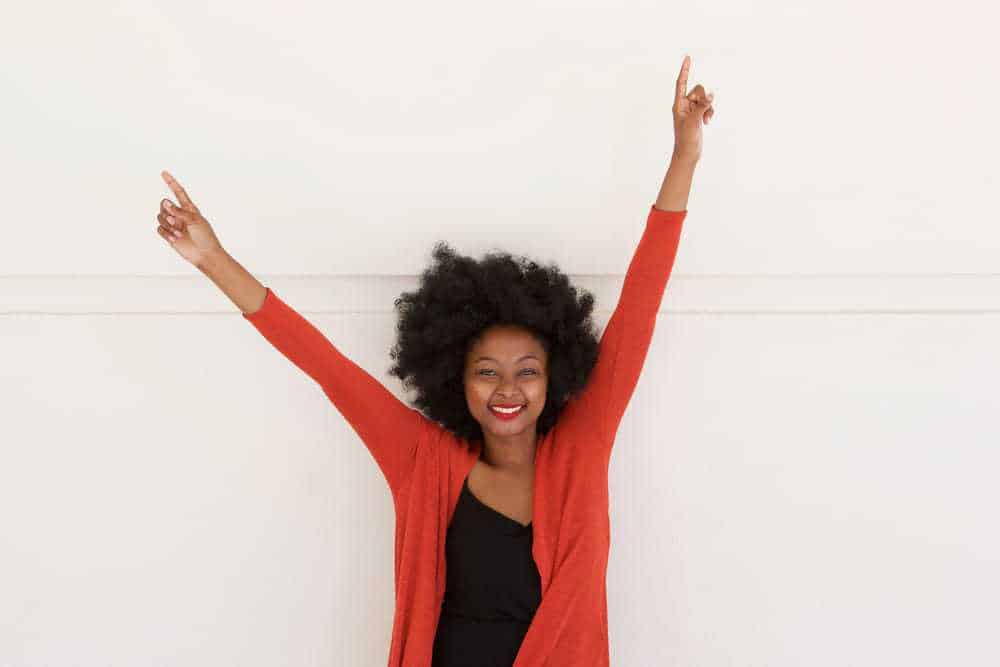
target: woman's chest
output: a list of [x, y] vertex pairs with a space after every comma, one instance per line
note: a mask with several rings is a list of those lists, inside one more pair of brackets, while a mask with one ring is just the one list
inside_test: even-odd
[[479, 503], [499, 514], [523, 526], [527, 526], [533, 519], [534, 477], [533, 472], [519, 475], [506, 475], [497, 473], [478, 460], [468, 475], [466, 482], [468, 490]]

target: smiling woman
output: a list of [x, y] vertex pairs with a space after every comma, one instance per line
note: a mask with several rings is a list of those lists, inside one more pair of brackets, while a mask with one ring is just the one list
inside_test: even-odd
[[390, 487], [396, 518], [394, 557], [395, 609], [388, 665], [539, 667], [543, 665], [609, 666], [606, 576], [610, 544], [608, 466], [617, 429], [639, 378], [678, 246], [691, 179], [701, 151], [701, 126], [711, 114], [711, 98], [700, 87], [685, 93], [690, 60], [686, 57], [676, 86], [674, 155], [627, 271], [618, 304], [599, 340], [592, 319], [594, 295], [576, 290], [558, 268], [495, 252], [478, 261], [458, 255], [443, 242], [434, 246], [432, 266], [423, 272], [419, 288], [396, 299], [398, 340], [390, 354], [396, 362], [388, 372], [418, 392], [411, 408], [345, 355], [314, 326], [223, 251], [210, 226], [179, 183], [164, 173], [179, 202], [161, 201], [156, 233], [215, 282], [274, 347], [318, 383], [368, 448]]
[[533, 555], [535, 455], [540, 436], [552, 429], [569, 398], [585, 386], [596, 361], [599, 344], [591, 316], [595, 299], [589, 292], [579, 294], [560, 269], [495, 251], [480, 261], [458, 255], [442, 242], [433, 251], [434, 264], [424, 271], [419, 289], [397, 298], [399, 340], [390, 354], [398, 363], [388, 371], [419, 391], [414, 405], [461, 440], [480, 444], [475, 462], [464, 474], [462, 490], [448, 524], [446, 540], [446, 583], [434, 639], [431, 667], [455, 667], [512, 664], [542, 600], [541, 575]]
[[484, 436], [483, 461], [495, 468], [517, 468], [533, 463], [536, 438], [536, 423], [546, 404], [548, 380], [545, 371], [548, 354], [547, 344], [528, 328], [510, 325], [491, 326], [474, 339], [468, 351], [464, 384], [466, 404], [471, 415], [479, 424]]
[[[463, 440], [484, 444], [484, 460], [501, 463], [501, 451], [507, 461], [524, 461], [529, 444], [552, 428], [566, 402], [585, 385], [597, 357], [598, 339], [592, 316], [594, 297], [590, 292], [578, 291], [556, 265], [541, 266], [536, 262], [504, 252], [489, 252], [481, 261], [460, 255], [441, 241], [432, 249], [433, 264], [423, 272], [418, 290], [403, 294], [394, 302], [399, 312], [397, 343], [389, 353], [396, 362], [388, 371], [417, 393], [412, 405]], [[523, 411], [507, 419], [489, 408], [496, 405], [524, 405]]]
[[[606, 572], [610, 545], [607, 469], [615, 433], [640, 374], [687, 211], [665, 211], [650, 207], [645, 228], [627, 272], [618, 303], [600, 339], [598, 360], [591, 368], [572, 352], [588, 354], [587, 336], [571, 338], [589, 330], [590, 295], [578, 298], [560, 273], [529, 266], [520, 280], [507, 255], [477, 265], [440, 249], [444, 270], [427, 272], [422, 290], [402, 298], [402, 311], [400, 360], [431, 393], [461, 412], [479, 429], [480, 443], [466, 441], [409, 406], [342, 353], [317, 329], [267, 287], [261, 307], [243, 315], [285, 356], [316, 381], [366, 445], [390, 486], [395, 514], [395, 613], [388, 665], [394, 667], [415, 664], [437, 667], [540, 667], [547, 664], [609, 666]], [[552, 403], [560, 377], [560, 393], [583, 383], [544, 437], [536, 433]], [[521, 403], [523, 412], [503, 421], [490, 408]], [[229, 268], [218, 275], [223, 282], [240, 273]], [[536, 430], [535, 450], [529, 449], [532, 425]], [[497, 301], [497, 294], [510, 296], [511, 302]], [[446, 362], [435, 366], [435, 353]]]

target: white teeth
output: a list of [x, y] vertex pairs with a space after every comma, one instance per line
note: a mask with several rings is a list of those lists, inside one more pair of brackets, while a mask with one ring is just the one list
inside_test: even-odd
[[498, 412], [501, 412], [505, 414], [511, 414], [520, 410], [524, 407], [520, 406], [515, 408], [501, 408], [493, 405], [492, 409]]

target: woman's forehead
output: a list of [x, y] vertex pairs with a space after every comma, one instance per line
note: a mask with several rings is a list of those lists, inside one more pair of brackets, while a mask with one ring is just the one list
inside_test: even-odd
[[494, 325], [482, 333], [470, 349], [470, 354], [474, 352], [481, 353], [488, 351], [508, 357], [516, 355], [533, 354], [544, 353], [544, 347], [528, 329], [511, 325]]

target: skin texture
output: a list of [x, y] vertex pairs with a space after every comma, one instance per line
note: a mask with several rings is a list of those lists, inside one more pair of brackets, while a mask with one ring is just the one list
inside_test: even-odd
[[[545, 406], [547, 391], [547, 355], [543, 346], [529, 331], [521, 327], [497, 325], [486, 329], [481, 337], [470, 348], [466, 355], [464, 384], [466, 400], [470, 412], [483, 429], [484, 445], [481, 460], [494, 469], [511, 472], [525, 472], [533, 468], [536, 440], [536, 423]], [[491, 404], [527, 404], [514, 420], [500, 420], [488, 409]], [[527, 354], [534, 357], [518, 361]], [[480, 359], [489, 356], [492, 360]]]

